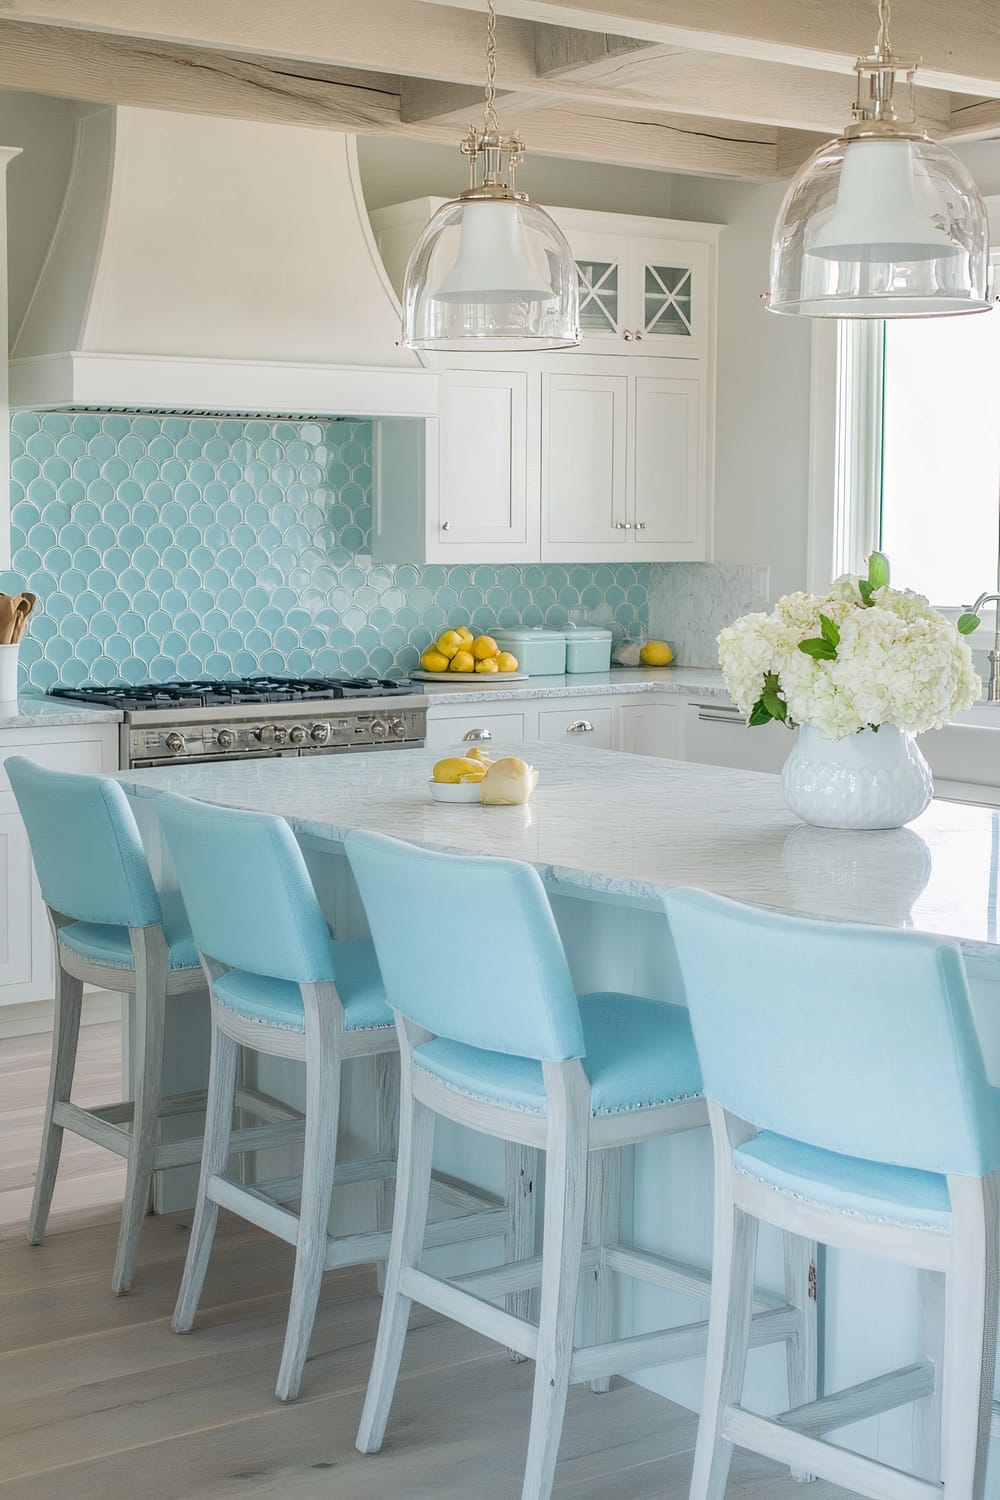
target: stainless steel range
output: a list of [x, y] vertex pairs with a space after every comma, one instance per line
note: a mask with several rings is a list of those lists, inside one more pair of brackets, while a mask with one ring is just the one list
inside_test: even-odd
[[264, 676], [236, 680], [50, 689], [51, 695], [93, 706], [117, 708], [124, 714], [121, 736], [121, 764], [123, 769], [174, 763], [343, 753], [418, 747], [424, 743], [427, 710], [419, 689], [409, 683], [377, 679], [301, 678]]

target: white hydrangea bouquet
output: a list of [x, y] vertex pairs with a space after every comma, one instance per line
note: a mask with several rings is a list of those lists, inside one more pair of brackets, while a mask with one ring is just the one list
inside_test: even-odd
[[868, 576], [843, 575], [824, 596], [798, 592], [781, 598], [771, 613], [751, 613], [737, 620], [718, 635], [719, 658], [726, 687], [751, 727], [775, 720], [794, 726], [812, 725], [825, 740], [834, 741], [888, 724], [913, 735], [944, 726], [955, 713], [969, 707], [982, 692], [966, 636], [978, 627], [978, 617], [966, 613], [954, 625], [917, 593], [890, 588], [888, 560], [877, 551], [868, 560]]

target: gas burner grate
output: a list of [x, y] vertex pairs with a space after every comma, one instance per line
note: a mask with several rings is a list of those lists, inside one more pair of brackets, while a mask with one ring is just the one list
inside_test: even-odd
[[252, 678], [139, 684], [84, 685], [76, 688], [54, 687], [48, 691], [51, 696], [99, 707], [108, 707], [131, 713], [172, 708], [221, 707], [248, 704], [271, 704], [396, 696], [421, 691], [411, 683], [371, 678], [307, 678], [261, 675]]

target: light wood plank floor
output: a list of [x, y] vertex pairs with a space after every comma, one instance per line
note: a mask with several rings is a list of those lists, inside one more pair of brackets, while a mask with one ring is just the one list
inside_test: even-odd
[[[327, 1276], [301, 1401], [283, 1408], [272, 1397], [292, 1271], [289, 1248], [224, 1214], [197, 1329], [190, 1337], [173, 1336], [168, 1325], [187, 1242], [188, 1214], [147, 1220], [136, 1287], [128, 1298], [114, 1299], [108, 1290], [123, 1174], [120, 1165], [99, 1149], [68, 1139], [48, 1237], [43, 1247], [30, 1248], [23, 1239], [48, 1065], [46, 1037], [0, 1041], [0, 1500], [265, 1500], [516, 1500], [527, 1433], [532, 1365], [511, 1365], [502, 1350], [424, 1311], [416, 1312], [386, 1446], [379, 1456], [363, 1458], [352, 1448], [380, 1309], [371, 1269], [359, 1268]], [[686, 1500], [695, 1430], [691, 1414], [621, 1380], [605, 1397], [571, 1391], [556, 1489], [559, 1500]], [[738, 1454], [727, 1500], [851, 1500], [847, 1493], [822, 1483], [803, 1490], [772, 1465]], [[117, 1096], [119, 1028], [87, 1026], [81, 1042], [78, 1099], [91, 1103]]]

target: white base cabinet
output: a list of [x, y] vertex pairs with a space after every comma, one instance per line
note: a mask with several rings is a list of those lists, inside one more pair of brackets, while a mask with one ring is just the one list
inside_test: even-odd
[[50, 930], [32, 866], [28, 841], [4, 767], [6, 760], [20, 754], [51, 768], [77, 772], [110, 772], [119, 769], [119, 741], [117, 724], [96, 724], [91, 728], [80, 726], [0, 730], [0, 1006], [53, 999], [53, 974]]
[[551, 699], [460, 705], [429, 706], [426, 743], [432, 748], [463, 753], [472, 743], [482, 743], [494, 753], [515, 752], [521, 742], [538, 740], [680, 758], [685, 703], [680, 697], [673, 702], [630, 701], [604, 695], [595, 697], [582, 694]]

